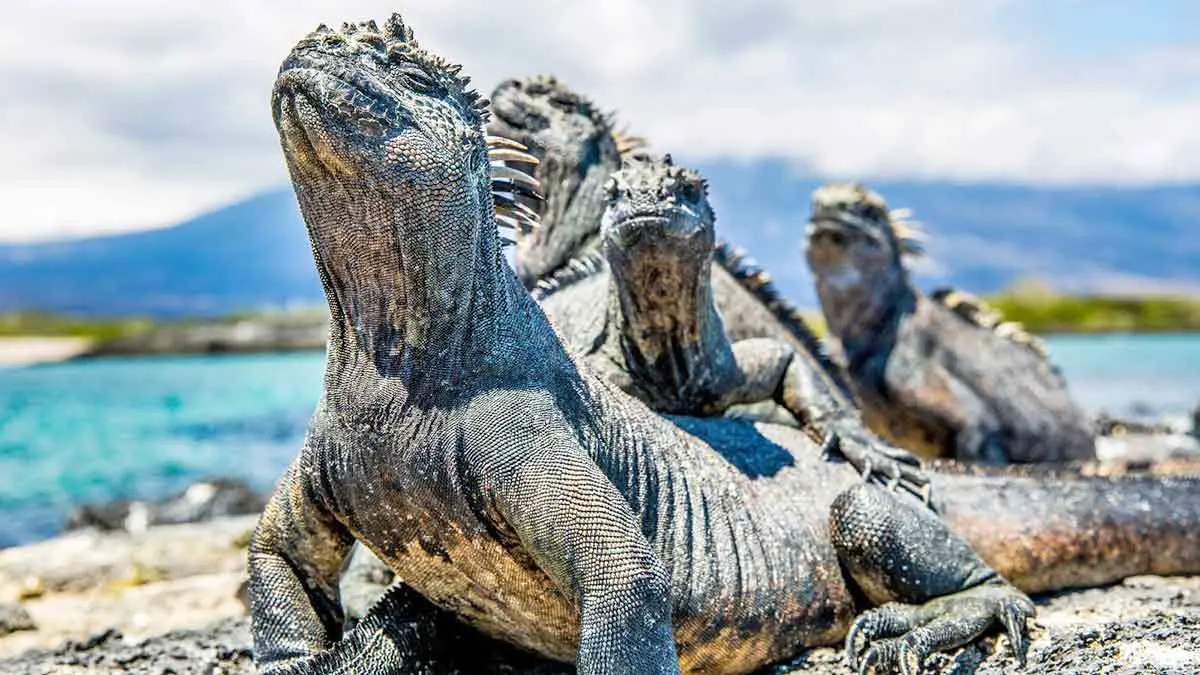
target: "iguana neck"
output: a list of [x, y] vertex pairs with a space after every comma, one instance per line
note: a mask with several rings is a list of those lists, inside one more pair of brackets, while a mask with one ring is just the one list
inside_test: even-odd
[[506, 315], [505, 307], [514, 303], [513, 282], [502, 266], [488, 186], [477, 186], [465, 200], [462, 192], [430, 198], [430, 191], [407, 193], [403, 187], [329, 182], [306, 190], [297, 179], [297, 193], [313, 245], [314, 255], [330, 307], [331, 325], [326, 374], [327, 386], [373, 374], [392, 382], [410, 394], [439, 392], [455, 386], [463, 375], [499, 345], [497, 317]]
[[817, 279], [817, 290], [829, 329], [839, 340], [848, 360], [852, 363], [866, 353], [871, 352], [878, 343], [889, 339], [900, 317], [913, 311], [917, 297], [908, 282], [907, 274], [902, 266], [896, 265], [872, 272], [864, 273], [852, 268], [834, 275], [826, 274]]
[[601, 217], [605, 207], [604, 186], [609, 174], [619, 168], [611, 162], [595, 161], [583, 170], [550, 154], [543, 158], [536, 175], [546, 192], [539, 227], [519, 241], [516, 248], [518, 275], [525, 287], [532, 287], [540, 279], [548, 277], [583, 251], [594, 247], [598, 241]]
[[[674, 408], [692, 412], [717, 399], [737, 372], [732, 349], [713, 299], [710, 274], [711, 259], [705, 257], [696, 269], [662, 255], [635, 255], [620, 261], [610, 254], [608, 258], [612, 271], [604, 341], [601, 348], [606, 356], [626, 368], [633, 383], [644, 382], [637, 394], [657, 409], [672, 412]], [[662, 401], [656, 392], [671, 392], [676, 398]]]

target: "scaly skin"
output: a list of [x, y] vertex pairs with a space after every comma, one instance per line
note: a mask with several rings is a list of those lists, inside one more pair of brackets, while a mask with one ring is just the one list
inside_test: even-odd
[[[928, 509], [861, 482], [850, 468], [821, 461], [808, 437], [789, 427], [724, 420], [659, 416], [573, 361], [536, 305], [503, 262], [495, 226], [487, 154], [478, 103], [452, 67], [420, 49], [396, 15], [381, 30], [371, 23], [311, 33], [285, 60], [274, 89], [273, 114], [332, 313], [324, 389], [300, 454], [281, 479], [256, 529], [249, 551], [249, 590], [256, 658], [265, 673], [456, 672], [466, 650], [447, 648], [436, 632], [446, 612], [496, 638], [575, 665], [580, 673], [742, 672], [850, 634], [851, 653], [866, 666], [916, 672], [926, 652], [964, 643], [998, 622], [1023, 646], [1030, 601], [987, 566]], [[343, 639], [335, 586], [343, 559], [355, 538], [378, 554], [406, 581]], [[1196, 503], [1197, 485], [1169, 486], [1138, 506]], [[852, 627], [854, 585], [886, 606]], [[1086, 548], [1093, 532], [1075, 542]]]
[[966, 321], [944, 303], [932, 301], [911, 285], [901, 259], [903, 240], [897, 237], [889, 211], [882, 198], [857, 184], [836, 184], [821, 188], [813, 196], [813, 212], [807, 235], [807, 258], [830, 331], [840, 340], [850, 374], [872, 428], [904, 447], [929, 455], [992, 463], [1049, 462], [1095, 458], [1095, 446], [1087, 419], [1071, 399], [1062, 376], [1035, 350], [999, 335], [993, 328]]
[[669, 157], [659, 158], [640, 153], [627, 158], [621, 169], [609, 179], [601, 237], [601, 255], [578, 268], [578, 278], [533, 293], [570, 346], [600, 374], [660, 412], [697, 415], [730, 415], [788, 424], [805, 429], [815, 441], [833, 443], [865, 477], [925, 495], [928, 482], [914, 457], [871, 436], [853, 414], [814, 416], [808, 404], [807, 364], [789, 343], [769, 338], [751, 338], [732, 343], [726, 336], [721, 316], [714, 303], [711, 283], [715, 217], [707, 196], [707, 185], [697, 172], [675, 166]]

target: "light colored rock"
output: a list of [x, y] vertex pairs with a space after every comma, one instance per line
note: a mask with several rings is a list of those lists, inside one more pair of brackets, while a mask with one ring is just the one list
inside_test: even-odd
[[128, 639], [136, 640], [170, 630], [203, 627], [219, 619], [244, 614], [243, 606], [237, 598], [238, 587], [246, 575], [246, 534], [254, 525], [258, 516], [243, 516], [196, 524], [153, 527], [139, 533], [80, 531], [39, 543], [0, 551], [0, 602], [26, 598], [23, 605], [39, 628], [0, 637], [0, 657], [11, 656], [34, 647], [50, 648], [68, 639], [82, 639], [111, 628], [119, 629]]

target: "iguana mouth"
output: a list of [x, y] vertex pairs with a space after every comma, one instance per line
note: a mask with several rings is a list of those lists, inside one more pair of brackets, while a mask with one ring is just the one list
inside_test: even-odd
[[352, 71], [347, 71], [345, 78], [334, 72], [305, 65], [282, 69], [275, 88], [275, 114], [284, 138], [300, 160], [310, 162], [317, 162], [331, 170], [346, 170], [345, 163], [322, 134], [317, 133], [317, 129], [328, 129], [330, 124], [348, 125], [353, 124], [374, 129], [378, 135], [406, 118], [402, 109], [391, 104], [386, 96], [371, 90], [377, 88], [366, 78], [353, 76]]
[[825, 214], [815, 217], [810, 220], [806, 229], [806, 238], [813, 243], [824, 241], [840, 247], [848, 245], [851, 236], [856, 235], [862, 236], [880, 244], [882, 240], [877, 231], [877, 226], [867, 220], [847, 213]]
[[619, 243], [626, 246], [635, 243], [645, 235], [655, 238], [668, 237], [680, 239], [689, 238], [703, 231], [703, 226], [698, 219], [684, 212], [665, 214], [640, 214], [621, 219], [613, 223], [610, 234]]

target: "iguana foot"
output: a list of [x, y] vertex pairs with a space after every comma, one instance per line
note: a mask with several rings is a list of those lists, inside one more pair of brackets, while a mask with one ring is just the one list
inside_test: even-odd
[[863, 435], [856, 430], [839, 430], [834, 428], [827, 431], [822, 447], [823, 456], [839, 454], [858, 470], [865, 481], [881, 485], [891, 492], [902, 489], [913, 494], [932, 508], [932, 488], [929, 477], [925, 474], [917, 457], [909, 452]]
[[[445, 675], [520, 673], [544, 675], [566, 675], [575, 671], [572, 667], [545, 659], [484, 635], [460, 622], [454, 615], [436, 607], [403, 582], [392, 584], [358, 624], [328, 650], [306, 657], [264, 667], [262, 673], [272, 675]], [[470, 644], [472, 649], [462, 650], [463, 644]]]
[[968, 643], [977, 638], [997, 621], [1005, 628], [1017, 662], [1024, 667], [1029, 644], [1027, 621], [1036, 612], [1032, 601], [1017, 589], [1003, 582], [996, 582], [940, 597], [920, 605], [889, 603], [863, 613], [852, 626], [845, 640], [846, 655], [850, 666], [860, 674], [900, 672], [904, 675], [917, 675], [921, 673], [925, 659], [934, 652], [948, 650]]
[[426, 601], [404, 584], [394, 584], [357, 626], [326, 651], [310, 656], [262, 666], [261, 671], [265, 675], [322, 675], [338, 673], [370, 673], [374, 675], [394, 674], [398, 675], [434, 672], [435, 660], [430, 658], [435, 652], [432, 646], [438, 637], [439, 622], [434, 614], [427, 611]]

